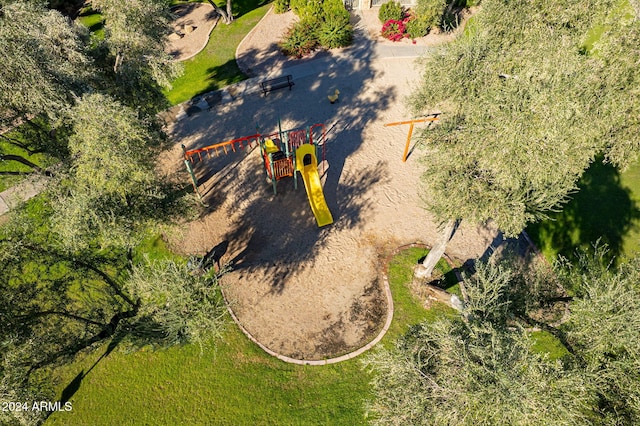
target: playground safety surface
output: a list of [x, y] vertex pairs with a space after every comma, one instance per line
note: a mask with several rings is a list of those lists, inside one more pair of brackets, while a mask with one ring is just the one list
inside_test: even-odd
[[[257, 92], [243, 93], [213, 107], [178, 119], [168, 129], [176, 143], [175, 149], [163, 156], [162, 168], [186, 185], [189, 178], [184, 169], [181, 145], [193, 149], [254, 134], [257, 126], [262, 134], [278, 131], [279, 120], [283, 130], [305, 127], [323, 122], [327, 129], [326, 149], [328, 166], [322, 177], [325, 197], [334, 219], [333, 225], [318, 228], [302, 186], [295, 190], [291, 177], [278, 182], [278, 195], [274, 195], [266, 176], [258, 150], [215, 156], [199, 164], [195, 169], [207, 207], [198, 219], [184, 224], [182, 234], [171, 238], [172, 249], [187, 254], [204, 254], [224, 241], [229, 245], [222, 259], [233, 268], [223, 278], [222, 285], [232, 310], [240, 323], [262, 345], [275, 353], [297, 360], [323, 360], [344, 355], [364, 346], [377, 336], [387, 317], [387, 304], [382, 276], [382, 260], [390, 249], [417, 240], [432, 244], [438, 237], [438, 225], [425, 210], [418, 194], [420, 171], [419, 158], [429, 147], [415, 146], [405, 164], [402, 159], [407, 129], [383, 125], [411, 117], [403, 102], [421, 76], [413, 58], [383, 58], [363, 28], [359, 27], [353, 47], [317, 57], [304, 64], [312, 70], [297, 78], [292, 90], [280, 90], [263, 97]], [[448, 255], [463, 260], [479, 258], [496, 236], [495, 229], [481, 229], [463, 224], [449, 245]], [[271, 39], [261, 41], [275, 47], [279, 36], [272, 18], [257, 25], [254, 33]], [[332, 105], [326, 97], [340, 90], [339, 101]], [[243, 42], [245, 53], [259, 48]]]

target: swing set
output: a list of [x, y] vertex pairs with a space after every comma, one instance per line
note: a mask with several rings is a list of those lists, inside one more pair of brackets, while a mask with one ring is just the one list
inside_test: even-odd
[[401, 125], [410, 125], [408, 133], [402, 160], [405, 163], [409, 153], [409, 148], [412, 135], [414, 127], [414, 124], [428, 122], [430, 126], [431, 123], [438, 120], [439, 113], [431, 114], [431, 115], [427, 117], [398, 122], [390, 123], [383, 125], [386, 127]]

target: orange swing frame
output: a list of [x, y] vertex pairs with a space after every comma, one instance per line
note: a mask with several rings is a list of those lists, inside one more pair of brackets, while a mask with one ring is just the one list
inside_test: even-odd
[[415, 123], [421, 123], [428, 122], [430, 123], [438, 120], [438, 114], [432, 114], [431, 116], [423, 118], [404, 121], [398, 122], [389, 123], [384, 125], [386, 127], [409, 124], [410, 125], [408, 134], [403, 155], [402, 160], [405, 163], [408, 156], [410, 143]]

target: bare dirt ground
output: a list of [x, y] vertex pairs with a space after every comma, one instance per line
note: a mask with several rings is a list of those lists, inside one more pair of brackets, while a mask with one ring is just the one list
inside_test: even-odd
[[[222, 284], [234, 312], [245, 329], [269, 349], [288, 357], [305, 360], [319, 360], [334, 357], [357, 349], [372, 340], [384, 323], [387, 313], [387, 304], [382, 287], [382, 257], [396, 246], [416, 241], [432, 244], [438, 236], [438, 225], [427, 212], [419, 195], [420, 164], [418, 160], [426, 148], [416, 146], [405, 164], [401, 159], [407, 133], [407, 127], [383, 127], [385, 123], [410, 118], [403, 101], [419, 81], [420, 73], [412, 58], [392, 59], [377, 57], [364, 23], [357, 32], [354, 46], [331, 53], [331, 58], [316, 58], [317, 72], [297, 80], [292, 90], [278, 90], [265, 97], [256, 93], [237, 96], [230, 101], [180, 119], [168, 129], [176, 143], [175, 149], [164, 156], [163, 170], [186, 183], [189, 179], [183, 167], [181, 144], [191, 149], [253, 134], [258, 126], [263, 134], [277, 131], [280, 118], [283, 130], [324, 123], [326, 130], [326, 160], [329, 166], [322, 178], [326, 200], [334, 219], [334, 225], [318, 228], [311, 210], [301, 180], [296, 191], [292, 178], [279, 181], [277, 197], [266, 179], [258, 149], [245, 153], [222, 155], [195, 164], [200, 187], [208, 206], [197, 219], [184, 223], [181, 234], [169, 237], [172, 248], [184, 254], [204, 254], [216, 246], [227, 249], [221, 261], [229, 264], [231, 271], [223, 276]], [[237, 57], [254, 58], [252, 69], [274, 69], [289, 62], [277, 50], [278, 34], [288, 26], [291, 16], [270, 13], [240, 46]], [[495, 237], [495, 230], [463, 225], [449, 245], [448, 255], [463, 261], [480, 257]], [[331, 105], [326, 97], [339, 88], [340, 101]]]

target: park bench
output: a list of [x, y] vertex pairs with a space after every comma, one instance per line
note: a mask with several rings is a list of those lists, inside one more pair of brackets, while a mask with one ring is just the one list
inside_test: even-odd
[[271, 79], [261, 82], [261, 85], [264, 96], [270, 91], [286, 87], [289, 87], [289, 91], [294, 84], [292, 77], [292, 75], [286, 75]]

